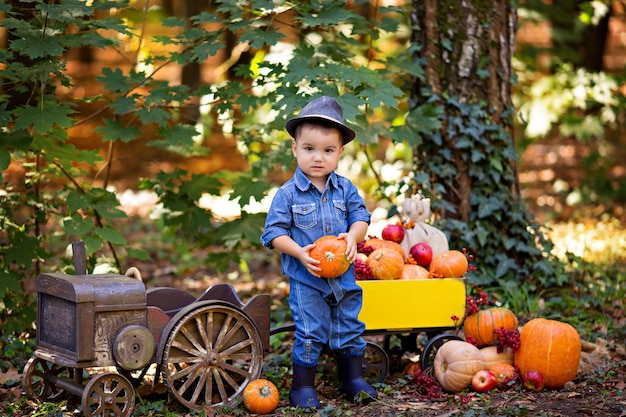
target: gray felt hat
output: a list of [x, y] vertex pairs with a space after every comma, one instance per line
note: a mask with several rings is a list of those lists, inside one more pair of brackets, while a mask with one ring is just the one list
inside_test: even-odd
[[355, 132], [344, 124], [341, 105], [333, 98], [328, 96], [321, 96], [308, 103], [301, 111], [300, 115], [287, 121], [286, 125], [286, 129], [291, 136], [295, 138], [297, 126], [305, 121], [318, 122], [325, 124], [331, 125], [338, 128], [342, 134], [344, 145], [355, 138]]

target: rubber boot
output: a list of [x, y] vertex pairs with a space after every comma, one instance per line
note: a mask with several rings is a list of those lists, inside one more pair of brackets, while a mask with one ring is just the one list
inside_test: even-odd
[[377, 398], [377, 392], [363, 377], [363, 357], [343, 357], [337, 356], [337, 363], [339, 382], [339, 390], [344, 393], [352, 402], [363, 404], [369, 404]]
[[321, 405], [317, 397], [314, 386], [316, 371], [316, 367], [305, 367], [293, 364], [293, 374], [292, 383], [289, 396], [291, 406], [298, 407], [305, 409], [313, 408], [318, 409]]

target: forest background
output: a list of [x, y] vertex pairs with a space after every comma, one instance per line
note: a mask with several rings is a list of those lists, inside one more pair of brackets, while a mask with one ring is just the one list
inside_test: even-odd
[[[78, 238], [86, 242], [89, 272], [125, 271], [130, 266], [141, 265], [147, 283], [158, 283], [159, 274], [198, 281], [199, 288], [215, 278], [253, 281], [269, 270], [277, 275], [279, 258], [260, 249], [258, 241], [271, 192], [294, 170], [284, 125], [315, 93], [338, 96], [359, 140], [347, 148], [340, 172], [354, 179], [379, 223], [396, 221], [403, 199], [418, 192], [432, 200], [432, 223], [447, 234], [451, 247], [470, 249], [479, 268], [470, 277], [475, 285], [489, 289], [498, 302], [529, 318], [541, 313], [567, 319], [589, 336], [625, 340], [624, 327], [612, 316], [623, 309], [625, 240], [623, 230], [626, 177], [624, 158], [626, 23], [623, 1], [524, 2], [474, 1], [463, 3], [488, 26], [507, 21], [499, 30], [513, 40], [510, 77], [499, 74], [494, 57], [479, 50], [466, 78], [476, 80], [475, 91], [497, 75], [506, 79], [505, 101], [497, 113], [476, 95], [468, 100], [434, 88], [424, 45], [418, 41], [435, 21], [439, 57], [461, 57], [472, 27], [464, 24], [453, 37], [448, 24], [464, 12], [457, 2], [283, 1], [211, 2], [164, 0], [160, 2], [62, 0], [63, 1], [3, 2], [1, 30], [0, 168], [3, 174], [0, 195], [0, 318], [4, 340], [32, 334], [35, 314], [32, 280], [42, 271], [74, 272], [68, 244]], [[471, 185], [458, 183], [459, 160], [474, 168]], [[457, 202], [453, 193], [468, 197]]]

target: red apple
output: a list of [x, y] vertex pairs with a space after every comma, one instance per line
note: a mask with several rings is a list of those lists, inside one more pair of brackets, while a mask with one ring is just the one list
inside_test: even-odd
[[477, 392], [482, 393], [495, 389], [497, 386], [497, 381], [495, 375], [491, 371], [483, 369], [477, 372], [473, 377], [471, 383], [473, 389]]
[[427, 243], [422, 242], [414, 245], [410, 249], [409, 253], [417, 265], [424, 267], [428, 267], [432, 259], [433, 254], [432, 249]]
[[404, 228], [397, 224], [387, 224], [382, 231], [382, 238], [385, 240], [389, 240], [397, 243], [401, 243], [404, 238]]
[[532, 370], [528, 370], [522, 377], [522, 382], [524, 387], [530, 390], [537, 392], [541, 391], [544, 387], [544, 378], [542, 374], [538, 371]]

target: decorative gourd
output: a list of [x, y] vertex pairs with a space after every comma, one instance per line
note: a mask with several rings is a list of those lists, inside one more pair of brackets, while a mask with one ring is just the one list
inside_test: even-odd
[[395, 250], [382, 247], [384, 248], [377, 249], [368, 256], [366, 263], [371, 269], [373, 278], [379, 280], [393, 280], [398, 279], [401, 277], [404, 266], [404, 258]]
[[321, 268], [320, 275], [324, 278], [335, 278], [340, 276], [349, 269], [350, 263], [346, 255], [346, 243], [344, 239], [340, 239], [335, 236], [324, 236], [314, 241], [315, 247], [309, 253], [312, 258], [320, 261], [319, 267]]
[[466, 317], [464, 321], [464, 333], [466, 338], [472, 338], [478, 347], [486, 346], [497, 342], [498, 336], [492, 332], [502, 327], [506, 330], [514, 330], [518, 328], [518, 320], [515, 314], [511, 311], [502, 307], [493, 307], [487, 309], [481, 310]]
[[498, 388], [505, 390], [513, 386], [517, 380], [518, 374], [514, 366], [510, 364], [502, 362], [491, 366], [489, 369], [495, 376]]
[[467, 258], [462, 252], [455, 250], [448, 250], [433, 257], [430, 264], [429, 269], [431, 276], [435, 278], [456, 278], [463, 277], [467, 271], [469, 264]]
[[545, 388], [560, 389], [568, 382], [573, 380], [577, 374], [581, 353], [581, 343], [579, 334], [571, 325], [559, 321], [540, 318], [536, 318], [525, 324], [520, 333], [520, 348], [514, 353], [514, 363], [519, 369], [520, 374], [524, 375], [527, 371], [534, 370], [539, 372], [543, 375]]
[[495, 365], [499, 363], [506, 363], [512, 365], [514, 364], [514, 355], [511, 349], [507, 348], [502, 353], [498, 353], [496, 345], [480, 348], [486, 368], [488, 369]]
[[451, 392], [459, 392], [467, 388], [471, 383], [473, 376], [480, 370], [485, 369], [484, 362], [480, 350], [475, 346], [464, 341], [457, 340], [453, 340], [444, 343], [436, 352], [434, 363], [434, 372], [435, 378], [444, 389]]
[[405, 254], [404, 250], [400, 244], [392, 241], [376, 238], [371, 238], [364, 242], [363, 247], [371, 253], [372, 252], [377, 249], [384, 248], [392, 249], [400, 254], [404, 263]]
[[418, 265], [408, 264], [404, 264], [402, 273], [400, 279], [404, 280], [423, 279], [427, 279], [429, 276], [429, 271], [423, 267]]
[[271, 381], [263, 379], [257, 379], [250, 382], [244, 389], [242, 396], [242, 400], [247, 409], [252, 413], [261, 414], [265, 414], [270, 413], [275, 410], [279, 402], [279, 392], [276, 386]]

